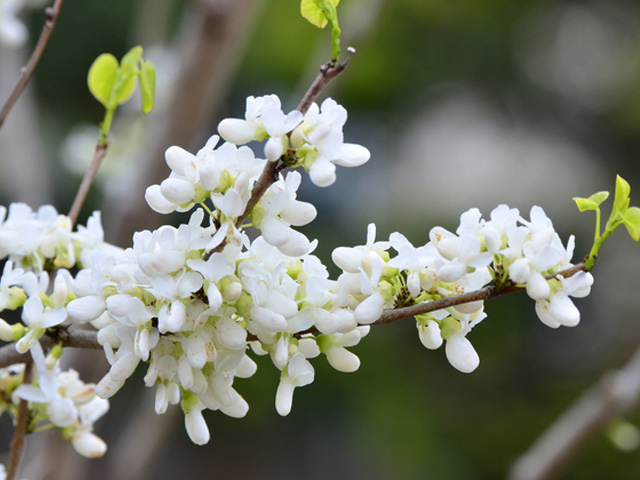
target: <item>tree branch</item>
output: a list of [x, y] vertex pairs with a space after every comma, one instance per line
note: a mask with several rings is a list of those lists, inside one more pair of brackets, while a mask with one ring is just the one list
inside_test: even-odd
[[56, 0], [53, 7], [45, 9], [46, 20], [39, 39], [29, 60], [26, 66], [21, 69], [20, 75], [17, 80], [11, 93], [0, 111], [0, 129], [9, 113], [29, 81], [34, 71], [47, 44], [54, 27], [62, 5], [63, 0]]
[[[22, 398], [19, 403], [16, 425], [11, 446], [10, 460], [6, 478], [8, 480], [15, 480], [19, 470], [23, 456], [26, 444], [26, 438], [29, 416], [28, 401]], [[31, 384], [33, 362], [30, 356], [25, 365], [23, 384]]]
[[528, 451], [516, 460], [508, 475], [507, 480], [548, 480], [557, 477], [567, 465], [590, 439], [599, 432], [612, 420], [627, 413], [640, 402], [640, 348], [638, 348], [624, 367], [616, 371], [606, 373], [598, 382], [588, 390], [543, 433]]

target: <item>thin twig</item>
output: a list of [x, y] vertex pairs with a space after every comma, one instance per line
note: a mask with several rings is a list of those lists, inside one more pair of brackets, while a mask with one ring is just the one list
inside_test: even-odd
[[69, 217], [73, 226], [77, 221], [83, 204], [86, 199], [87, 195], [108, 148], [108, 144], [101, 145], [97, 143], [92, 161], [84, 176], [76, 195], [69, 213]]
[[[8, 480], [15, 480], [19, 470], [25, 449], [27, 429], [29, 417], [28, 401], [22, 398], [19, 403], [16, 425], [11, 446], [10, 460], [6, 478]], [[33, 361], [29, 358], [25, 363], [23, 383], [27, 384], [31, 383]]]
[[344, 62], [337, 64], [333, 61], [323, 65], [318, 74], [300, 102], [297, 109], [304, 114], [328, 84], [346, 68], [355, 52], [353, 47], [347, 47], [348, 55]]
[[[321, 66], [320, 71], [299, 103], [296, 109], [304, 115], [312, 104], [331, 81], [341, 73], [347, 66], [355, 52], [355, 48], [347, 47], [348, 55], [344, 62], [338, 64], [334, 61], [329, 62]], [[278, 178], [278, 173], [287, 167], [279, 160], [275, 162], [267, 162], [264, 169], [259, 178], [253, 186], [250, 198], [244, 211], [237, 219], [235, 223], [236, 228], [239, 228], [268, 189]], [[205, 254], [203, 257], [206, 262], [214, 253], [219, 252], [226, 246], [226, 238], [223, 242]]]
[[508, 475], [508, 480], [549, 480], [557, 477], [567, 465], [592, 437], [602, 430], [612, 420], [627, 413], [640, 402], [640, 348], [638, 348], [624, 367], [616, 371], [607, 373], [593, 386], [589, 389], [544, 432], [527, 452], [517, 459]]
[[21, 69], [20, 75], [17, 80], [11, 93], [0, 111], [0, 129], [9, 113], [29, 81], [34, 71], [47, 44], [54, 27], [62, 5], [63, 0], [56, 0], [52, 7], [45, 9], [46, 20], [39, 39], [29, 60], [26, 66]]

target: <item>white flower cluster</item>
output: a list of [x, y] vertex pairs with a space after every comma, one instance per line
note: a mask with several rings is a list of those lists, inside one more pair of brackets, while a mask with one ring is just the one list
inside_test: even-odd
[[20, 398], [29, 401], [35, 413], [33, 416], [34, 424], [47, 422], [61, 429], [64, 438], [70, 440], [75, 450], [80, 454], [88, 458], [96, 458], [104, 455], [107, 449], [105, 442], [93, 433], [93, 424], [109, 410], [109, 401], [96, 396], [95, 384], [86, 384], [80, 380], [77, 372], [72, 369], [61, 371], [57, 362], [49, 369], [42, 350], [37, 342], [31, 350], [37, 374], [37, 384], [22, 384], [13, 392], [14, 404]]
[[[31, 352], [37, 371], [37, 385], [19, 385], [15, 378], [22, 377], [22, 370], [11, 367], [0, 372], [0, 389], [12, 395], [0, 395], [6, 399], [11, 398], [16, 405], [20, 397], [29, 401], [38, 421], [47, 421], [61, 429], [64, 437], [70, 440], [77, 451], [87, 457], [102, 456], [106, 450], [104, 442], [92, 433], [93, 423], [107, 411], [109, 402], [95, 396], [93, 385], [81, 383], [75, 370], [60, 371], [58, 364], [48, 367], [39, 340], [49, 328], [60, 325], [67, 319], [66, 304], [78, 295], [85, 295], [91, 291], [91, 275], [89, 270], [80, 270], [74, 278], [68, 269], [73, 267], [90, 266], [90, 251], [118, 251], [115, 247], [104, 244], [100, 216], [97, 212], [88, 220], [88, 225], [73, 232], [69, 218], [60, 214], [51, 206], [43, 206], [36, 212], [26, 205], [17, 203], [7, 208], [0, 206], [0, 259], [5, 261], [0, 282], [0, 312], [22, 308], [22, 323], [10, 324], [0, 317], [0, 340], [16, 341], [15, 346], [19, 353]], [[54, 284], [50, 286], [50, 273], [55, 272]], [[0, 410], [12, 410], [8, 405], [4, 405]]]
[[[498, 289], [516, 285], [525, 287], [541, 320], [550, 327], [577, 325], [579, 313], [569, 298], [588, 295], [593, 278], [583, 271], [565, 279], [556, 274], [571, 265], [573, 237], [565, 248], [542, 209], [534, 206], [527, 221], [517, 211], [501, 204], [485, 221], [476, 208], [463, 213], [456, 234], [435, 226], [426, 244], [415, 248], [402, 234], [392, 233], [388, 240], [376, 241], [376, 227], [370, 224], [365, 245], [335, 249], [331, 258], [343, 273], [335, 280], [329, 278], [327, 268], [312, 253], [316, 243], [294, 228], [310, 223], [317, 213], [313, 205], [296, 199], [302, 176], [295, 170], [283, 175], [284, 167], [304, 166], [315, 183], [324, 186], [335, 181], [335, 165], [358, 166], [370, 157], [365, 147], [343, 143], [344, 108], [329, 99], [305, 112], [284, 113], [276, 95], [247, 99], [246, 119], [227, 119], [220, 122], [219, 133], [227, 142], [218, 146], [219, 137], [214, 135], [196, 155], [172, 146], [164, 154], [172, 173], [161, 183], [146, 190], [147, 203], [158, 212], [188, 211], [198, 204], [187, 223], [135, 233], [132, 247], [124, 250], [104, 245], [97, 215], [91, 218], [87, 228], [71, 234], [68, 219], [46, 206], [35, 214], [24, 205], [13, 206], [0, 226], [0, 245], [7, 260], [0, 285], [0, 306], [23, 307], [22, 316], [26, 328], [0, 324], [0, 337], [16, 339], [19, 352], [30, 350], [39, 369], [40, 387], [22, 386], [22, 398], [46, 400], [50, 420], [57, 426], [84, 416], [70, 406], [75, 396], [60, 387], [52, 389], [54, 373], [41, 367], [43, 354], [38, 338], [69, 316], [73, 321], [94, 326], [111, 368], [95, 388], [102, 399], [117, 393], [141, 362], [146, 363], [145, 385], [156, 388], [155, 411], [160, 414], [179, 402], [185, 415], [186, 432], [196, 444], [208, 443], [210, 435], [202, 414], [204, 409], [219, 410], [228, 416], [243, 417], [249, 406], [235, 388], [235, 379], [253, 376], [257, 365], [247, 354], [268, 355], [281, 374], [275, 404], [281, 416], [290, 413], [294, 389], [314, 381], [314, 369], [309, 360], [324, 355], [332, 367], [346, 373], [359, 369], [360, 359], [348, 349], [358, 344], [387, 309], [426, 304], [494, 285]], [[430, 350], [445, 344], [446, 358], [458, 371], [471, 372], [479, 365], [479, 357], [466, 335], [486, 316], [481, 300], [419, 314], [416, 318], [420, 341]], [[256, 203], [251, 202], [264, 169], [275, 165], [277, 174]], [[251, 148], [239, 144], [263, 140], [266, 159], [256, 158]], [[74, 265], [78, 257], [85, 268], [74, 277], [61, 267]], [[48, 294], [48, 270], [57, 270], [52, 294]], [[258, 229], [260, 234], [250, 241], [244, 221]]]

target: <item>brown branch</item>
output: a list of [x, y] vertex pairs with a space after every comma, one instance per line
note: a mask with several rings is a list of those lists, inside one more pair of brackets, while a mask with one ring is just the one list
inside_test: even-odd
[[[19, 403], [16, 425], [11, 446], [10, 460], [6, 478], [8, 480], [15, 480], [19, 470], [23, 456], [26, 444], [26, 438], [29, 416], [28, 401], [22, 398]], [[31, 383], [33, 362], [30, 356], [25, 365], [23, 383], [27, 384]]]
[[[101, 349], [102, 347], [97, 340], [97, 332], [73, 327], [65, 327], [56, 331], [54, 335], [48, 334], [40, 339], [40, 343], [45, 351], [53, 346], [57, 343], [62, 343], [64, 347], [95, 349]], [[15, 343], [11, 343], [0, 348], [0, 368], [19, 363], [23, 363], [32, 357], [28, 355], [18, 353], [15, 348]]]
[[[320, 71], [297, 106], [297, 110], [304, 115], [312, 104], [331, 81], [341, 73], [347, 66], [355, 52], [355, 48], [347, 47], [348, 55], [344, 62], [337, 65], [335, 61], [331, 61], [321, 66]], [[239, 228], [268, 189], [278, 179], [278, 173], [287, 167], [279, 160], [275, 162], [267, 162], [261, 175], [253, 187], [250, 198], [244, 211], [237, 219], [235, 223], [236, 228]], [[203, 258], [206, 262], [213, 254], [222, 250], [226, 244], [226, 238], [222, 243], [205, 254]]]
[[101, 145], [98, 143], [95, 149], [93, 158], [89, 167], [85, 173], [83, 179], [74, 199], [69, 215], [72, 225], [75, 225], [78, 219], [80, 212], [91, 186], [108, 148], [108, 144]]
[[588, 390], [541, 435], [529, 450], [516, 460], [508, 475], [507, 480], [547, 480], [556, 478], [588, 441], [614, 419], [627, 413], [640, 402], [640, 348], [638, 348], [624, 367], [616, 371], [606, 373], [597, 383]]
[[52, 7], [45, 9], [46, 20], [39, 39], [29, 60], [26, 66], [21, 69], [20, 74], [11, 93], [0, 111], [0, 129], [9, 113], [29, 81], [34, 71], [47, 44], [54, 27], [62, 5], [63, 0], [56, 0]]

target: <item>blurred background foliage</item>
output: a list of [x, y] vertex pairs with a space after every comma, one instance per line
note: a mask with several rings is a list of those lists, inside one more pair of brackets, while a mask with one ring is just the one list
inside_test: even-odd
[[[371, 148], [372, 161], [355, 171], [340, 169], [336, 185], [324, 190], [305, 184], [300, 196], [316, 204], [320, 215], [305, 233], [321, 241], [316, 253], [326, 261], [335, 246], [363, 244], [368, 222], [377, 223], [379, 239], [398, 229], [417, 245], [426, 242], [433, 224], [454, 230], [463, 211], [478, 206], [486, 215], [501, 202], [520, 209], [525, 218], [532, 204], [542, 205], [564, 238], [577, 234], [576, 261], [590, 249], [593, 218], [576, 210], [570, 198], [612, 189], [616, 172], [631, 182], [636, 205], [640, 204], [640, 5], [636, 0], [578, 1], [522, 0], [343, 0], [339, 8], [344, 44], [358, 50], [348, 68], [327, 91], [349, 110], [345, 139]], [[110, 414], [100, 427], [111, 448], [105, 458], [85, 463], [65, 443], [46, 446], [34, 437], [30, 444], [56, 459], [54, 471], [44, 460], [34, 462], [32, 478], [145, 478], [416, 479], [503, 479], [511, 464], [578, 395], [610, 368], [621, 366], [638, 344], [638, 287], [640, 250], [620, 232], [606, 245], [594, 272], [596, 280], [591, 298], [577, 301], [583, 315], [580, 327], [551, 331], [537, 320], [532, 302], [520, 294], [485, 305], [489, 317], [469, 335], [481, 358], [480, 369], [467, 376], [449, 366], [442, 351], [428, 352], [420, 345], [411, 319], [375, 329], [355, 350], [363, 362], [357, 374], [341, 374], [317, 360], [315, 384], [297, 391], [292, 415], [279, 419], [272, 404], [279, 375], [266, 359], [258, 359], [260, 373], [237, 386], [252, 406], [247, 418], [238, 421], [215, 413], [207, 416], [213, 440], [205, 447], [190, 445], [178, 414], [155, 418], [152, 398], [140, 392], [142, 372], [113, 400]], [[0, 135], [0, 192], [3, 205], [16, 200], [54, 204], [63, 212], [69, 208], [85, 162], [89, 161], [102, 111], [86, 89], [86, 73], [94, 58], [106, 51], [119, 57], [137, 43], [158, 67], [158, 108], [143, 121], [124, 110], [116, 118], [107, 165], [83, 215], [98, 207], [104, 211], [107, 239], [124, 246], [139, 223], [117, 227], [129, 233], [117, 238], [110, 227], [118, 210], [129, 212], [141, 204], [145, 187], [168, 174], [161, 153], [139, 169], [138, 158], [171, 145], [171, 134], [153, 134], [172, 113], [173, 86], [178, 85], [196, 20], [204, 16], [212, 20], [205, 32], [233, 44], [217, 76], [199, 79], [200, 85], [219, 84], [219, 91], [181, 145], [196, 152], [225, 116], [243, 116], [245, 97], [276, 92], [292, 110], [330, 51], [329, 31], [318, 31], [298, 16], [298, 0], [119, 0], [101, 1], [66, 0], [51, 40], [27, 95]], [[640, 455], [621, 451], [600, 433], [561, 476], [567, 479], [640, 479]], [[30, 49], [0, 52], [0, 91], [3, 99]], [[97, 381], [108, 367], [97, 353], [93, 363], [81, 352], [78, 357], [87, 380]], [[34, 44], [44, 20], [41, 10], [24, 12]], [[144, 209], [141, 216], [154, 227], [168, 220]], [[229, 12], [239, 18], [229, 31], [221, 22]], [[129, 181], [137, 168], [143, 182], [135, 189]], [[141, 471], [127, 466], [136, 459], [148, 459]], [[194, 120], [183, 114], [174, 120], [188, 126]], [[639, 426], [640, 411], [627, 418]]]

